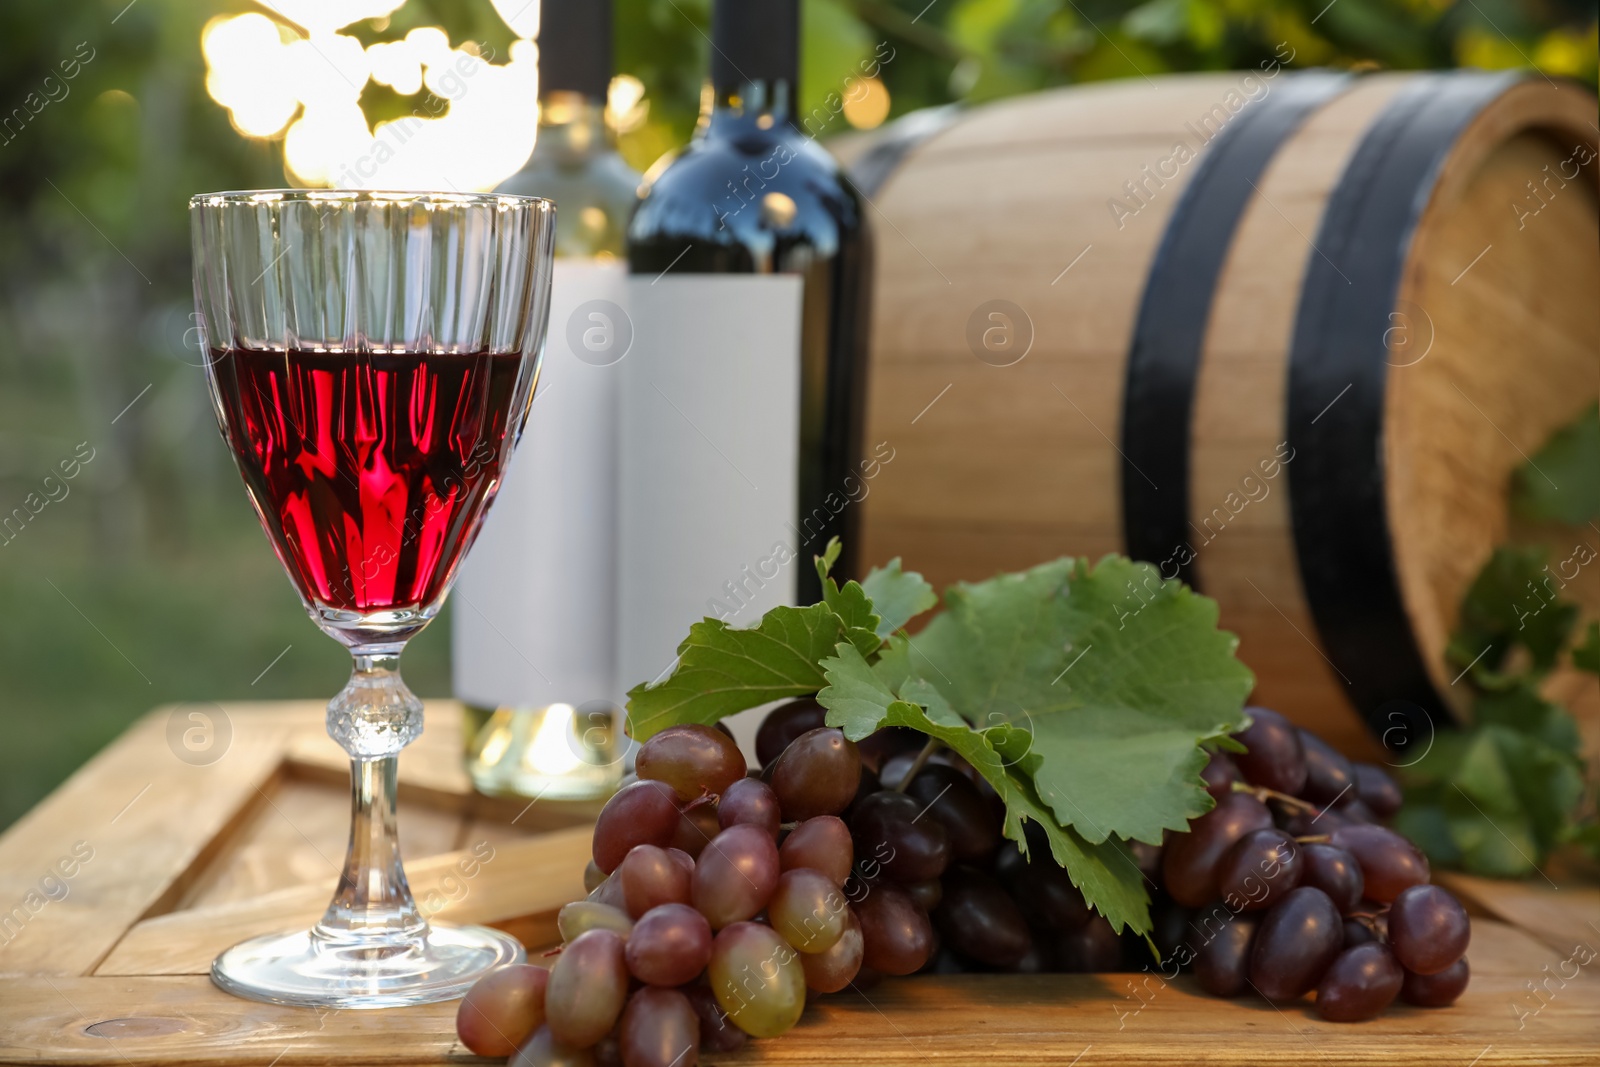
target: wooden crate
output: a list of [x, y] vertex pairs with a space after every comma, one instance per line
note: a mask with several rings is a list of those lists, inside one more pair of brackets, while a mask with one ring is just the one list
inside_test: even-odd
[[[347, 763], [323, 731], [323, 709], [310, 703], [187, 706], [153, 711], [0, 839], [0, 1064], [428, 1064], [474, 1061], [454, 1038], [455, 1003], [386, 1010], [317, 1012], [237, 1000], [213, 988], [206, 974], [213, 955], [246, 936], [309, 924], [321, 913], [335, 881], [347, 833]], [[1322, 1023], [1306, 1007], [1218, 1001], [1201, 995], [1185, 977], [1169, 984], [1154, 976], [974, 976], [904, 979], [825, 999], [789, 1034], [707, 1062], [795, 1064], [1282, 1064], [1543, 1064], [1600, 1062], [1600, 890], [1573, 875], [1511, 884], [1453, 879], [1475, 910], [1472, 986], [1458, 1006], [1444, 1011], [1397, 1008], [1371, 1024]], [[440, 702], [428, 707], [429, 730], [401, 759], [402, 834], [412, 886], [430, 917], [496, 924], [539, 951], [554, 939], [553, 914], [580, 893], [592, 810], [476, 797], [458, 767], [459, 709]], [[181, 759], [184, 729], [206, 729], [191, 711], [210, 718], [215, 762]], [[469, 878], [460, 862], [473, 852], [488, 857]]]

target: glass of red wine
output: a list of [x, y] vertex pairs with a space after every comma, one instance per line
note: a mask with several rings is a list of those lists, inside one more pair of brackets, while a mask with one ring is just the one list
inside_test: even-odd
[[351, 757], [353, 809], [349, 851], [333, 900], [312, 930], [251, 938], [221, 954], [211, 967], [214, 983], [231, 993], [269, 1002], [322, 1007], [382, 1007], [457, 998], [488, 969], [525, 958], [518, 941], [492, 929], [429, 924], [417, 907], [402, 868], [396, 829], [397, 756], [423, 729], [423, 704], [403, 683], [397, 666], [405, 644], [437, 614], [502, 478], [532, 402], [548, 314], [555, 208], [548, 200], [517, 196], [300, 190], [207, 194], [190, 200], [196, 300], [208, 340], [207, 376], [219, 422], [262, 525], [313, 621], [351, 651], [355, 665], [348, 685], [328, 704], [327, 731]]

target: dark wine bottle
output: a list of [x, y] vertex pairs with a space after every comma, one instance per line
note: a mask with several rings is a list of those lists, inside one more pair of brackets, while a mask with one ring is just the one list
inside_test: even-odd
[[670, 665], [677, 644], [702, 615], [746, 626], [775, 603], [813, 603], [821, 594], [812, 560], [834, 535], [843, 538], [844, 554], [834, 574], [853, 576], [860, 504], [883, 458], [864, 456], [861, 441], [869, 247], [860, 199], [828, 152], [796, 124], [800, 0], [716, 0], [712, 14], [711, 76], [697, 133], [681, 152], [650, 169], [626, 236], [636, 343], [623, 383], [619, 621], [623, 677], [632, 682], [654, 678]]

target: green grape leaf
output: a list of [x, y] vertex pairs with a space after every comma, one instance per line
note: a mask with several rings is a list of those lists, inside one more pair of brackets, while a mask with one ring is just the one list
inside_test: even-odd
[[1561, 599], [1556, 585], [1560, 580], [1548, 569], [1546, 551], [1540, 547], [1497, 547], [1469, 588], [1463, 601], [1458, 625], [1446, 655], [1460, 668], [1471, 668], [1475, 682], [1483, 688], [1508, 685], [1511, 679], [1496, 676], [1512, 649], [1519, 645], [1527, 649], [1536, 671], [1546, 672], [1554, 665], [1578, 616], [1577, 605]]
[[823, 600], [845, 625], [847, 638], [866, 656], [874, 655], [883, 643], [877, 631], [882, 622], [875, 610], [874, 602], [857, 582], [850, 580], [841, 588], [829, 574], [842, 549], [839, 538], [830, 538], [822, 556], [816, 557], [815, 565], [821, 584]]
[[672, 674], [658, 684], [639, 684], [628, 693], [629, 735], [642, 742], [668, 726], [684, 723], [711, 724], [730, 714], [776, 700], [810, 695], [826, 684], [820, 663], [846, 634], [845, 624], [825, 602], [803, 608], [779, 607], [769, 610], [755, 628], [736, 629], [710, 617], [694, 624], [678, 651], [678, 662]]
[[907, 624], [910, 620], [935, 606], [939, 600], [935, 591], [919, 572], [907, 572], [902, 569], [901, 559], [897, 556], [884, 567], [872, 569], [861, 584], [881, 618], [877, 628], [878, 636], [886, 639]]
[[1511, 495], [1513, 509], [1521, 517], [1536, 521], [1557, 521], [1579, 526], [1600, 517], [1600, 404], [1587, 409], [1579, 419], [1557, 431], [1527, 463], [1513, 473]]
[[1018, 767], [1064, 826], [1075, 828], [1090, 843], [1118, 837], [1159, 844], [1164, 830], [1180, 830], [1213, 805], [1198, 776], [1208, 757], [1199, 745], [1218, 742], [1241, 725], [1243, 701], [1254, 685], [1252, 674], [1233, 655], [1238, 639], [1216, 628], [1218, 606], [1175, 581], [1163, 582], [1154, 567], [1110, 555], [1092, 568], [1084, 560], [1065, 559], [975, 584], [960, 584], [946, 591], [946, 610], [902, 647], [892, 644], [879, 667], [884, 677], [915, 676], [936, 689], [965, 720], [981, 728], [1010, 723], [1033, 738]]
[[1126, 926], [1141, 934], [1151, 930], [1148, 902], [1140, 872], [1123, 845], [1113, 839], [1092, 844], [1071, 827], [1061, 825], [1037, 793], [1017, 760], [1028, 751], [1028, 733], [1006, 722], [981, 730], [968, 725], [948, 704], [938, 690], [922, 679], [909, 679], [900, 700], [851, 643], [840, 642], [833, 657], [823, 661], [829, 685], [817, 697], [828, 710], [827, 724], [841, 728], [854, 741], [886, 726], [908, 727], [939, 740], [965, 759], [995, 788], [1005, 805], [1004, 834], [1027, 854], [1026, 823], [1033, 820], [1043, 829], [1053, 856], [1092, 907], [1105, 916], [1119, 932]]

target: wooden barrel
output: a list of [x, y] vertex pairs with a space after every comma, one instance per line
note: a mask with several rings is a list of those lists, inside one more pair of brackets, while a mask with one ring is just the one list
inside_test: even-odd
[[1600, 262], [1593, 93], [1543, 78], [1473, 72], [1365, 75], [1263, 71], [1138, 79], [1047, 92], [931, 119], [865, 149], [854, 164], [879, 222], [866, 440], [894, 449], [862, 506], [865, 560], [899, 555], [937, 584], [978, 579], [1061, 555], [1128, 551], [1214, 596], [1259, 682], [1255, 700], [1278, 708], [1352, 752], [1407, 743], [1465, 711], [1443, 652], [1466, 586], [1508, 529], [1506, 479], [1551, 433], [1594, 402], [1600, 385]]

